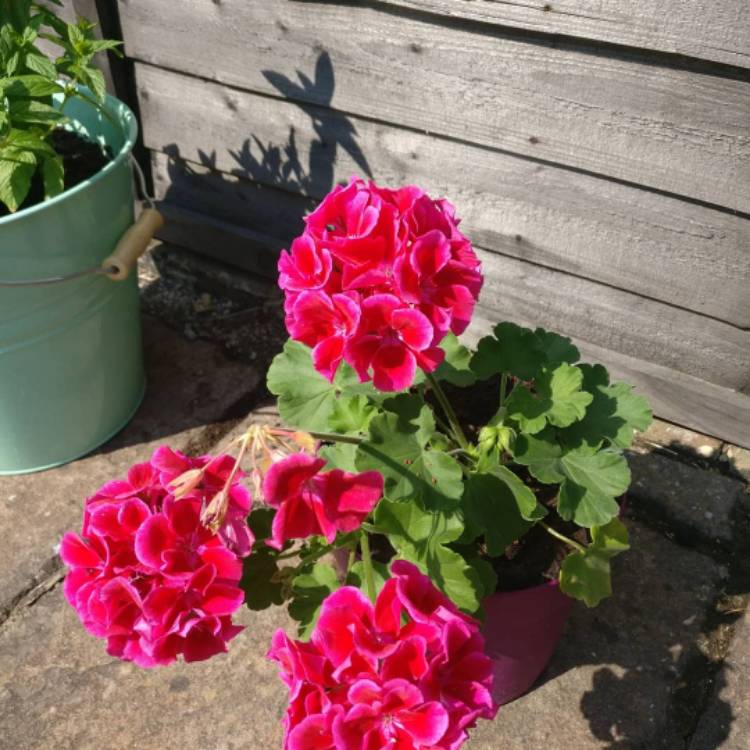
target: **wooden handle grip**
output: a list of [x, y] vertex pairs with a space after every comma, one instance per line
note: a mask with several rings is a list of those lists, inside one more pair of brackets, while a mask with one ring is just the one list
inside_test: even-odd
[[120, 281], [127, 279], [138, 258], [144, 253], [154, 234], [164, 223], [163, 217], [157, 209], [147, 207], [140, 215], [135, 224], [128, 228], [119, 241], [112, 255], [105, 259], [102, 265], [111, 280]]

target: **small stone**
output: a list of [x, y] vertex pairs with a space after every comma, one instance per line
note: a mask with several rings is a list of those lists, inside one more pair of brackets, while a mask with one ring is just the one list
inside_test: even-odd
[[710, 445], [703, 444], [697, 448], [697, 452], [702, 456], [706, 458], [710, 458], [712, 456], [716, 453], [716, 448]]

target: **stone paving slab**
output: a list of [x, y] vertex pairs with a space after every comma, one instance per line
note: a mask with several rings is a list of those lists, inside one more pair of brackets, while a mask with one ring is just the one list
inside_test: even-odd
[[750, 745], [750, 614], [746, 613], [735, 629], [733, 647], [724, 665], [719, 677], [716, 694], [708, 709], [701, 719], [688, 750], [713, 750], [720, 747], [724, 750], [746, 750]]
[[[290, 626], [283, 609], [274, 609], [261, 613], [243, 612], [242, 620], [248, 627], [230, 646], [230, 653], [198, 665], [179, 665], [146, 672], [107, 657], [102, 644], [85, 633], [57, 588], [0, 627], [0, 736], [15, 750], [85, 750], [97, 748], [155, 750], [281, 749], [279, 721], [285, 706], [285, 690], [276, 677], [275, 667], [263, 658], [275, 627]], [[557, 653], [538, 689], [502, 709], [496, 722], [483, 724], [468, 747], [472, 750], [582, 750], [619, 747], [670, 748], [679, 731], [672, 723], [672, 692], [682, 666], [694, 653], [705, 610], [719, 588], [724, 571], [708, 557], [673, 544], [648, 528], [633, 524], [633, 551], [624, 558], [615, 576], [616, 596], [597, 609], [576, 608]]]
[[692, 530], [709, 542], [729, 543], [733, 539], [735, 518], [739, 510], [750, 508], [750, 504], [745, 485], [742, 481], [665, 457], [656, 452], [644, 454], [629, 452], [628, 459], [632, 474], [632, 483], [628, 495], [630, 503], [648, 516], [656, 516], [680, 526]]
[[83, 499], [105, 481], [122, 476], [130, 465], [148, 458], [156, 445], [168, 441], [173, 447], [199, 452], [208, 448], [235, 424], [231, 416], [239, 417], [246, 408], [241, 404], [239, 412], [233, 415], [233, 406], [260, 384], [260, 374], [251, 366], [228, 359], [220, 347], [203, 341], [189, 342], [159, 322], [147, 316], [144, 320], [144, 339], [148, 386], [147, 395], [135, 418], [121, 433], [90, 456], [54, 470], [18, 477], [0, 477], [0, 527], [3, 531], [3, 543], [0, 548], [0, 619], [21, 593], [42, 580], [57, 567], [56, 546], [64, 530], [79, 528]]

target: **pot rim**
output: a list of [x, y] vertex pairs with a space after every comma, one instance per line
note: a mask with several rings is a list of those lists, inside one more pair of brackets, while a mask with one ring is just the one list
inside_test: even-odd
[[[107, 93], [103, 107], [123, 131], [124, 141], [122, 146], [116, 155], [101, 169], [91, 177], [73, 187], [66, 190], [53, 198], [46, 200], [7, 216], [0, 218], [0, 227], [44, 211], [61, 203], [69, 198], [92, 188], [112, 172], [119, 168], [128, 157], [136, 141], [138, 130], [137, 121], [131, 109], [119, 99]], [[79, 86], [83, 92], [91, 93], [85, 86]]]

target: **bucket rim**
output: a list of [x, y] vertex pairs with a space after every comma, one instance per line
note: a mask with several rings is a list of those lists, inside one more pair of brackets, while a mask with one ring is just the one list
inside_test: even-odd
[[[103, 107], [106, 111], [118, 124], [122, 128], [124, 137], [123, 145], [114, 157], [101, 169], [91, 177], [71, 188], [50, 199], [0, 218], [0, 227], [36, 214], [54, 207], [68, 199], [90, 189], [121, 166], [129, 156], [136, 142], [138, 131], [138, 126], [134, 113], [123, 101], [107, 93]], [[90, 90], [82, 84], [79, 88], [90, 95]]]

